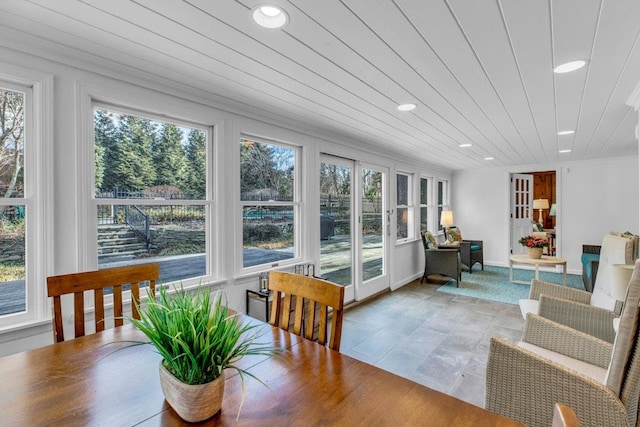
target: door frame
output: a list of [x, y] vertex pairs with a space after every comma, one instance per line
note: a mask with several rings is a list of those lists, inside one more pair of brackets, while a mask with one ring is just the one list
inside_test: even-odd
[[[389, 260], [390, 252], [390, 228], [391, 214], [389, 202], [389, 177], [390, 171], [389, 167], [361, 161], [356, 163], [355, 184], [358, 197], [355, 198], [355, 210], [357, 213], [357, 230], [355, 237], [356, 258], [354, 273], [355, 297], [356, 301], [364, 299], [390, 288]], [[383, 226], [382, 233], [382, 274], [366, 281], [362, 280], [363, 274], [363, 263], [362, 252], [363, 254], [362, 216], [363, 198], [361, 193], [362, 183], [362, 170], [367, 169], [378, 171], [383, 174], [381, 195], [382, 193], [382, 202], [381, 211], [383, 218], [382, 222]]]
[[[507, 197], [506, 216], [507, 220], [506, 225], [506, 236], [508, 240], [506, 262], [508, 266], [512, 238], [510, 217], [511, 207], [511, 177], [515, 174], [531, 174], [538, 171], [555, 171], [556, 177], [556, 235], [555, 242], [556, 246], [555, 257], [562, 257], [562, 233], [563, 227], [562, 202], [563, 198], [562, 191], [562, 178], [563, 166], [544, 168], [537, 166], [533, 167], [518, 167], [507, 169], [506, 172], [505, 188]], [[567, 168], [566, 173], [570, 170]]]

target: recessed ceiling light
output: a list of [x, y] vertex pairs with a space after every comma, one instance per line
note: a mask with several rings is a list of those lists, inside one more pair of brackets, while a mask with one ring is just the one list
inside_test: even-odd
[[557, 135], [568, 135], [573, 134], [576, 132], [573, 130], [564, 130], [566, 131], [561, 131], [557, 132]]
[[559, 150], [559, 153], [569, 153], [573, 150], [569, 149], [562, 149], [564, 150]]
[[491, 160], [494, 160], [494, 157], [485, 157], [484, 160], [489, 160], [487, 161]]
[[285, 11], [278, 7], [270, 5], [261, 5], [256, 7], [252, 11], [252, 15], [255, 22], [259, 25], [266, 28], [273, 29], [280, 28], [287, 24], [289, 18]]
[[410, 103], [406, 103], [408, 104], [401, 104], [397, 106], [397, 109], [400, 111], [411, 111], [415, 109], [416, 108], [416, 104]]
[[574, 61], [571, 61], [560, 65], [556, 67], [552, 70], [556, 73], [566, 73], [574, 71], [579, 69], [585, 66], [586, 65], [586, 61], [582, 60], [578, 60]]
[[460, 144], [459, 147], [464, 148], [470, 147], [473, 145], [469, 143], [464, 143], [466, 144]]

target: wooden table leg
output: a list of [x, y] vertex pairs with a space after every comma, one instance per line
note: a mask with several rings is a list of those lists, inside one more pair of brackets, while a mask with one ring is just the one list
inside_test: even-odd
[[509, 281], [513, 283], [513, 262], [514, 261], [510, 260], [509, 265]]

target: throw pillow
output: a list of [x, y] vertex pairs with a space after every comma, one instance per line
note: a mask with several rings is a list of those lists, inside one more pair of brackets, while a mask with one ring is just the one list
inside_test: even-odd
[[462, 241], [462, 238], [461, 233], [459, 228], [455, 227], [452, 227], [447, 229], [446, 234], [447, 232], [447, 237], [450, 242], [458, 242]]
[[437, 249], [438, 245], [434, 235], [430, 232], [429, 231], [425, 231], [425, 240], [427, 245], [427, 249]]

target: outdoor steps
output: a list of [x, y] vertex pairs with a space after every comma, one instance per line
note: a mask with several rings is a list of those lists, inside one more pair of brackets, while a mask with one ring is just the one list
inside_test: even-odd
[[98, 228], [98, 257], [102, 262], [106, 259], [113, 259], [123, 257], [130, 257], [148, 252], [146, 242], [141, 238], [132, 230], [127, 225], [100, 225]]

